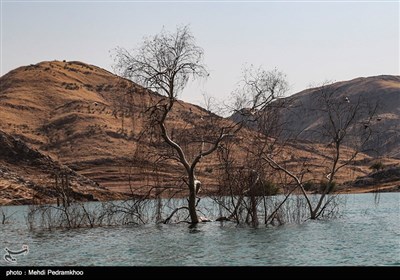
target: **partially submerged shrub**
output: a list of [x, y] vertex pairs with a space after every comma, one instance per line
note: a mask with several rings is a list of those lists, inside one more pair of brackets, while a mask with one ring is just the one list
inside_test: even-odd
[[330, 193], [334, 191], [336, 187], [336, 182], [334, 181], [331, 182], [323, 181], [320, 184], [320, 192], [324, 192], [324, 190], [328, 189], [327, 193]]

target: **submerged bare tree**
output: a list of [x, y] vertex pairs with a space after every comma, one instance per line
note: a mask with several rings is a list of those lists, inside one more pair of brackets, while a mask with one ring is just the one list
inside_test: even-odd
[[[282, 201], [276, 204], [275, 209], [269, 215], [265, 214], [265, 223], [268, 224], [279, 216], [283, 208], [294, 213], [283, 213], [291, 217], [298, 216], [297, 220], [305, 218], [316, 219], [324, 216], [332, 216], [338, 208], [335, 195], [329, 195], [334, 191], [337, 174], [340, 170], [354, 161], [360, 151], [364, 149], [371, 134], [370, 124], [376, 109], [376, 105], [370, 104], [364, 99], [351, 100], [343, 93], [338, 94], [338, 89], [326, 84], [315, 90], [313, 97], [313, 109], [322, 117], [323, 125], [315, 133], [326, 142], [331, 143], [319, 151], [326, 159], [322, 166], [317, 166], [303, 159], [303, 161], [291, 152], [292, 147], [296, 144], [296, 139], [287, 139], [282, 132], [286, 124], [282, 123], [281, 114], [283, 108], [290, 109], [291, 102], [289, 98], [281, 99], [289, 87], [284, 74], [276, 70], [272, 71], [251, 68], [244, 70], [243, 87], [235, 93], [234, 99], [237, 110], [235, 117], [237, 121], [244, 120], [247, 125], [261, 133], [253, 138], [253, 144], [247, 147], [248, 153], [253, 157], [266, 164], [275, 171], [275, 182], [279, 183], [285, 194]], [[317, 172], [323, 179], [320, 183], [319, 196], [311, 198], [306, 189], [311, 182], [306, 179], [310, 174], [315, 175]], [[295, 208], [287, 206], [292, 204], [291, 194], [299, 194], [304, 198], [296, 203]], [[306, 216], [303, 208], [309, 209]], [[298, 162], [294, 167], [293, 162]]]
[[102, 216], [98, 210], [99, 209], [90, 209], [86, 204], [86, 206], [81, 202], [77, 201], [75, 196], [76, 194], [72, 189], [68, 172], [63, 170], [54, 173], [54, 184], [52, 189], [50, 189], [56, 199], [57, 204], [30, 205], [27, 217], [28, 226], [32, 230], [37, 227], [42, 228], [46, 228], [50, 230], [54, 228], [64, 228], [93, 227], [101, 224]]
[[[261, 159], [262, 152], [276, 142], [270, 136], [276, 136], [279, 129], [278, 112], [284, 103], [281, 99], [289, 88], [285, 75], [276, 69], [269, 71], [259, 68], [250, 67], [243, 70], [243, 78], [239, 87], [233, 94], [231, 107], [235, 112], [232, 118], [241, 125], [246, 125], [261, 133], [251, 133], [251, 139], [242, 129], [243, 138], [247, 138], [243, 146], [242, 140], [228, 141], [219, 149], [220, 173], [218, 177], [220, 187], [217, 194], [212, 198], [220, 207], [220, 221], [226, 220], [258, 226], [261, 220], [266, 224], [274, 223], [279, 217], [278, 213], [281, 207], [280, 203], [276, 204], [276, 200], [268, 198], [277, 193], [278, 187], [273, 182], [272, 168]], [[242, 157], [238, 157], [236, 152], [241, 150], [246, 154]]]
[[29, 206], [28, 214], [26, 218], [30, 230], [41, 229], [47, 229], [49, 230], [63, 228], [67, 229], [80, 228], [95, 227], [107, 225], [135, 224], [146, 224], [152, 211], [148, 211], [149, 205], [149, 201], [141, 196], [132, 196], [130, 200], [95, 203], [89, 204], [82, 200], [93, 200], [92, 195], [85, 195], [75, 192], [72, 188], [69, 176], [68, 171], [64, 170], [54, 172], [54, 184], [52, 188], [49, 188], [49, 192], [55, 197], [57, 203], [41, 204], [34, 204]]
[[[329, 196], [334, 190], [336, 184], [335, 179], [340, 170], [353, 162], [360, 151], [362, 151], [371, 135], [370, 124], [376, 110], [376, 106], [370, 104], [366, 101], [361, 99], [355, 100], [351, 100], [346, 96], [338, 96], [338, 89], [326, 84], [316, 89], [315, 96], [314, 110], [319, 111], [323, 117], [324, 122], [320, 130], [315, 132], [319, 134], [329, 144], [320, 151], [326, 158], [323, 168], [324, 172], [325, 181], [321, 182], [320, 195], [315, 205], [308, 195], [305, 189], [303, 178], [305, 170], [297, 174], [292, 170], [279, 162], [279, 157], [277, 152], [273, 150], [263, 155], [262, 159], [269, 163], [272, 168], [282, 171], [287, 175], [294, 180], [306, 200], [310, 219], [317, 219], [323, 215], [328, 206], [332, 206], [336, 207], [334, 200], [336, 196]], [[348, 145], [352, 147], [351, 152], [344, 152]], [[307, 172], [312, 172], [308, 169], [312, 167], [306, 167]], [[364, 121], [359, 122], [360, 118]]]
[[174, 110], [174, 105], [178, 103], [177, 97], [184, 89], [190, 79], [202, 78], [208, 76], [207, 71], [203, 62], [203, 49], [196, 44], [195, 39], [190, 31], [188, 26], [178, 27], [175, 32], [171, 33], [163, 30], [157, 35], [145, 39], [140, 47], [132, 52], [122, 48], [115, 49], [115, 68], [122, 76], [130, 79], [149, 89], [154, 90], [166, 97], [159, 100], [160, 101], [147, 110], [151, 115], [151, 122], [157, 127], [163, 141], [173, 152], [172, 158], [176, 159], [183, 168], [186, 175], [186, 182], [189, 192], [188, 207], [182, 207], [189, 211], [191, 223], [198, 223], [199, 220], [196, 209], [196, 196], [199, 185], [195, 175], [196, 167], [201, 159], [215, 152], [223, 139], [229, 135], [229, 128], [222, 128], [212, 137], [208, 137], [208, 141], [201, 141], [201, 137], [197, 142], [202, 142], [200, 150], [196, 154], [189, 158], [182, 146], [172, 135], [172, 129], [167, 124], [170, 114]]
[[2, 224], [3, 225], [8, 223], [11, 217], [11, 216], [15, 214], [15, 212], [11, 214], [8, 213], [7, 208], [3, 207], [0, 206], [0, 224]]

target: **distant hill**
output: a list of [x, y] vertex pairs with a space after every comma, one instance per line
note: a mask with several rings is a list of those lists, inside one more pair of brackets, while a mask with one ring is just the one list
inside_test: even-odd
[[[356, 102], [359, 100], [366, 102], [372, 107], [377, 105], [377, 110], [375, 116], [369, 124], [373, 134], [365, 152], [374, 157], [384, 156], [400, 158], [400, 76], [390, 76], [385, 75], [365, 78], [359, 78], [348, 81], [334, 83], [331, 87], [335, 92], [335, 98], [342, 100], [348, 98], [349, 102]], [[283, 122], [287, 124], [287, 128], [293, 135], [298, 135], [300, 139], [322, 142], [324, 139], [313, 132], [321, 130], [321, 126], [328, 121], [324, 116], [319, 113], [315, 114], [315, 110], [311, 110], [316, 106], [313, 102], [318, 96], [318, 88], [313, 88], [301, 92], [291, 97], [292, 101], [291, 108], [282, 113]], [[362, 125], [365, 119], [355, 119], [355, 125]]]
[[[334, 98], [338, 100], [348, 100], [348, 102], [358, 102], [358, 100], [369, 104], [371, 108], [377, 105], [376, 113], [374, 117], [368, 125], [373, 134], [364, 152], [373, 157], [387, 157], [400, 158], [400, 76], [395, 76], [384, 75], [364, 78], [358, 78], [348, 81], [337, 82], [329, 85], [330, 89], [334, 92]], [[280, 120], [282, 124], [283, 133], [279, 136], [286, 138], [294, 138], [300, 140], [305, 140], [317, 143], [322, 143], [329, 144], [327, 139], [320, 133], [324, 125], [328, 123], [327, 115], [319, 110], [317, 101], [321, 93], [319, 87], [305, 90], [281, 100], [290, 105], [286, 108], [280, 110]], [[361, 116], [353, 121], [355, 126], [362, 126], [365, 121]], [[241, 117], [237, 114], [231, 117], [238, 122]], [[351, 147], [351, 142], [347, 144]]]

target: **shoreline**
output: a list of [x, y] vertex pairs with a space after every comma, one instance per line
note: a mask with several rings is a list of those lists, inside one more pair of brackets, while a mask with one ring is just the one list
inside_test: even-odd
[[400, 192], [400, 182], [399, 184], [392, 185], [394, 184], [386, 185], [385, 184], [374, 186], [356, 188], [352, 187], [354, 188], [349, 187], [341, 189], [333, 193], [355, 194], [373, 193], [394, 192]]
[[[400, 184], [396, 184], [398, 185], [383, 185], [364, 187], [359, 187], [355, 188], [349, 187], [340, 189], [331, 193], [332, 194], [355, 194], [378, 193], [396, 193], [400, 192]], [[40, 205], [49, 204], [48, 202], [36, 204], [29, 203], [27, 204], [23, 203], [23, 204], [18, 203], [18, 201], [14, 201], [13, 203], [4, 204], [0, 203], [0, 207], [11, 206], [19, 206]], [[79, 202], [98, 202], [117, 201], [114, 199], [109, 199], [111, 200], [104, 199], [106, 200], [86, 201], [76, 201]], [[308, 192], [308, 194], [312, 195], [317, 193]], [[212, 195], [208, 195], [201, 198], [210, 197]], [[184, 198], [185, 196], [179, 197], [181, 196], [175, 198]], [[151, 199], [155, 199], [153, 198], [148, 198]]]

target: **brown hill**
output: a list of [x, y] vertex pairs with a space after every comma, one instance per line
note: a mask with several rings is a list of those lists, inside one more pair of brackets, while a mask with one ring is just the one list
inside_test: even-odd
[[[164, 183], [175, 182], [180, 176], [180, 169], [175, 162], [161, 163], [156, 166], [147, 151], [159, 149], [146, 138], [146, 140], [139, 139], [144, 132], [144, 123], [143, 110], [150, 104], [154, 104], [161, 98], [158, 94], [148, 91], [133, 83], [95, 66], [77, 62], [51, 61], [18, 68], [1, 77], [0, 107], [1, 117], [0, 128], [42, 152], [70, 167], [81, 174], [112, 190], [123, 191], [130, 191], [130, 187], [135, 187], [149, 185], [156, 169]], [[177, 131], [184, 130], [187, 135], [193, 134], [199, 126], [199, 122], [206, 122], [210, 117], [217, 120], [217, 126], [229, 121], [218, 117], [197, 106], [179, 101], [169, 119], [168, 126]], [[198, 176], [205, 182], [215, 185], [215, 178], [210, 178], [208, 171], [212, 169], [212, 160], [205, 159], [201, 164]]]
[[[154, 185], [175, 186], [182, 183], [182, 169], [173, 157], [168, 160], [168, 149], [154, 135], [147, 133], [154, 128], [146, 126], [145, 108], [156, 103], [163, 97], [98, 67], [79, 62], [51, 61], [18, 68], [8, 73], [0, 78], [0, 130], [19, 139], [19, 143], [26, 143], [41, 158], [47, 158], [53, 167], [47, 169], [43, 164], [29, 174], [24, 172], [36, 167], [37, 163], [28, 165], [23, 162], [10, 162], [10, 158], [1, 161], [2, 170], [0, 186], [4, 191], [12, 190], [8, 187], [10, 180], [7, 176], [12, 173], [14, 177], [27, 178], [44, 188], [51, 186], [51, 176], [58, 161], [81, 176], [73, 188], [84, 194], [93, 192], [94, 198], [105, 199], [98, 185], [109, 191], [144, 193], [149, 191]], [[233, 122], [217, 116], [197, 106], [179, 101], [170, 116], [167, 123], [171, 134], [179, 135], [179, 141], [190, 156], [197, 152], [188, 150], [190, 146], [199, 147], [199, 141], [192, 143], [198, 133], [198, 140], [206, 141], [209, 133]], [[315, 174], [308, 174], [318, 179], [323, 176], [317, 166], [327, 160], [320, 146], [305, 142], [297, 142], [286, 147], [287, 154], [294, 155], [286, 164], [295, 168], [299, 161], [309, 160], [315, 167]], [[218, 184], [218, 171], [219, 167], [217, 153], [202, 160], [198, 167], [197, 176], [202, 182], [205, 191], [212, 191]], [[372, 160], [369, 156], [360, 153], [357, 164], [344, 169], [339, 175], [338, 181], [342, 182], [366, 175], [370, 172], [368, 168]], [[235, 144], [234, 153], [239, 162], [246, 158], [246, 149], [256, 135], [254, 131], [244, 129], [232, 140]], [[8, 192], [9, 199], [18, 198], [18, 189], [16, 185], [15, 191]], [[85, 179], [93, 189], [85, 191]], [[48, 185], [39, 180], [43, 176], [47, 178]], [[13, 153], [20, 154], [19, 150], [7, 149]], [[25, 184], [19, 184], [26, 189], [30, 188]]]

